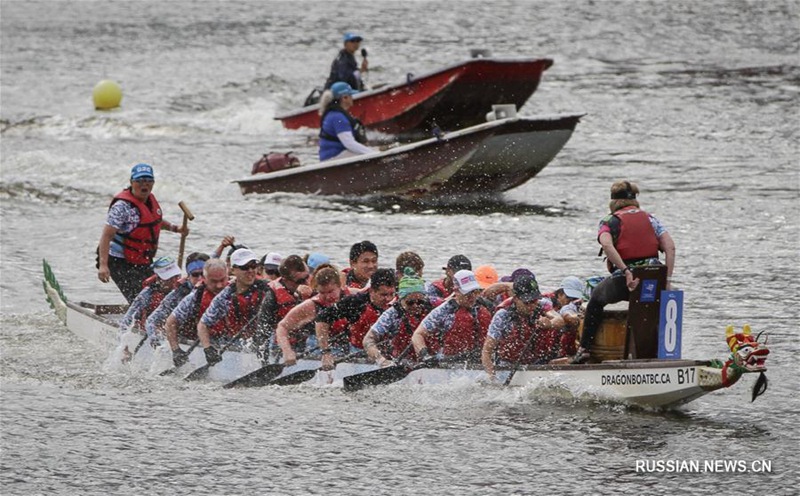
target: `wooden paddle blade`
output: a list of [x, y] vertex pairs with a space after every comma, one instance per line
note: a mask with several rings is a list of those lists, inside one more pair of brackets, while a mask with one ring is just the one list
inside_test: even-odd
[[396, 382], [403, 379], [412, 371], [404, 365], [395, 365], [389, 367], [361, 373], [348, 376], [343, 379], [344, 390], [348, 392], [357, 391], [366, 387], [389, 384]]
[[270, 364], [272, 365], [267, 365], [257, 370], [223, 385], [223, 388], [228, 389], [238, 387], [261, 387], [266, 385], [273, 379], [282, 373], [285, 364]]
[[185, 377], [184, 378], [185, 381], [191, 381], [203, 379], [208, 375], [210, 368], [211, 367], [207, 364], [196, 369]]
[[285, 386], [292, 385], [297, 385], [312, 379], [316, 376], [317, 369], [308, 369], [292, 373], [285, 376], [274, 379], [267, 384], [270, 385]]
[[754, 402], [756, 398], [763, 394], [767, 390], [768, 386], [768, 380], [764, 372], [762, 371], [753, 387], [752, 392], [752, 397], [751, 402]]

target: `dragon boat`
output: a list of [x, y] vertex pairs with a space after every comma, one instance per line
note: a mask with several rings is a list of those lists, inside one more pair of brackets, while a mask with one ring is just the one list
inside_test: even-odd
[[[687, 403], [711, 392], [732, 386], [745, 374], [760, 373], [753, 387], [752, 401], [767, 389], [766, 362], [769, 352], [767, 345], [746, 326], [738, 333], [729, 325], [726, 331], [726, 339], [730, 353], [726, 359], [695, 360], [646, 358], [634, 359], [608, 359], [593, 363], [577, 365], [558, 363], [498, 368], [496, 382], [511, 387], [565, 387], [574, 394], [586, 393], [601, 400], [649, 408], [665, 409]], [[338, 363], [333, 371], [320, 371], [320, 360], [300, 359], [296, 365], [284, 368], [264, 381], [257, 381], [249, 385], [298, 384], [356, 389], [348, 386], [355, 378], [373, 375], [380, 378], [376, 381], [362, 381], [361, 386], [394, 383], [403, 385], [427, 385], [459, 382], [488, 383], [486, 374], [479, 364], [460, 362], [440, 362], [428, 367], [417, 364], [400, 363], [384, 370], [360, 358]], [[48, 263], [44, 261], [44, 287], [46, 298], [58, 317], [73, 334], [111, 353], [109, 360], [119, 364], [123, 349], [132, 349], [142, 336], [131, 333], [120, 335], [118, 323], [127, 306], [68, 302]], [[207, 379], [227, 384], [274, 365], [265, 365], [259, 355], [243, 345], [228, 350], [222, 354], [222, 361], [209, 369]], [[171, 352], [165, 347], [142, 346], [128, 365], [157, 377], [172, 369]], [[204, 353], [197, 347], [190, 353], [189, 362], [178, 371], [180, 377], [206, 365]], [[635, 333], [625, 332], [633, 342], [632, 349], [644, 351], [648, 345], [640, 337], [638, 346], [635, 342]], [[300, 381], [291, 381], [292, 377], [301, 377]]]

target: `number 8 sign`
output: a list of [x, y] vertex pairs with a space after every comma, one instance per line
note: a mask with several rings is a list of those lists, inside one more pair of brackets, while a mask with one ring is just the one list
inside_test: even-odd
[[662, 291], [660, 304], [659, 339], [658, 358], [663, 359], [681, 359], [681, 354], [682, 311], [683, 303], [683, 291]]

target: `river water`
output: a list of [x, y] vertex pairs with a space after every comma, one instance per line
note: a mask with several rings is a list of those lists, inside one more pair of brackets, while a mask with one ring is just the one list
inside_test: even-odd
[[[800, 7], [797, 1], [615, 2], [608, 1], [388, 2], [229, 2], [1, 1], [2, 83], [0, 200], [2, 204], [1, 357], [2, 373], [0, 491], [4, 494], [714, 494], [798, 494], [798, 289], [800, 249], [798, 138]], [[72, 336], [47, 307], [41, 291], [41, 258], [50, 261], [69, 299], [121, 303], [117, 290], [96, 280], [93, 254], [110, 197], [124, 186], [130, 166], [142, 160], [156, 167], [156, 192], [169, 220], [179, 221], [178, 201], [184, 200], [195, 215], [187, 251], [209, 250], [227, 233], [261, 253], [323, 251], [342, 264], [352, 243], [367, 238], [379, 245], [382, 266], [391, 266], [397, 253], [412, 248], [425, 258], [429, 280], [452, 253], [466, 253], [476, 265], [492, 262], [502, 274], [521, 266], [532, 267], [543, 285], [553, 287], [565, 276], [602, 274], [595, 238], [596, 221], [606, 212], [609, 185], [623, 177], [640, 183], [642, 206], [663, 220], [679, 247], [675, 280], [685, 294], [683, 356], [690, 358], [726, 357], [725, 325], [770, 331], [770, 390], [753, 404], [749, 399], [754, 377], [671, 412], [648, 412], [605, 403], [586, 391], [540, 388], [505, 390], [459, 384], [443, 387], [388, 387], [347, 395], [336, 389], [301, 387], [235, 391], [105, 367], [106, 353]], [[314, 131], [284, 131], [273, 115], [296, 107], [313, 87], [322, 83], [345, 30], [362, 32], [370, 55], [369, 83], [392, 82], [464, 59], [472, 48], [488, 48], [497, 56], [551, 57], [556, 61], [521, 114], [588, 112], [564, 150], [536, 179], [500, 197], [447, 204], [408, 205], [365, 198], [325, 198], [281, 194], [243, 198], [231, 180], [245, 175], [262, 152], [294, 150], [305, 163], [314, 159]], [[636, 471], [636, 461], [745, 460], [749, 473]], [[91, 104], [92, 86], [107, 77], [123, 85], [122, 108], [98, 113]], [[162, 235], [162, 253], [177, 253], [178, 236]], [[772, 473], [754, 472], [752, 462], [771, 461]]]

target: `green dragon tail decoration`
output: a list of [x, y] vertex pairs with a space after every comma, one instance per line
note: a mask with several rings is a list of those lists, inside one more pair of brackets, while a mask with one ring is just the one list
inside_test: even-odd
[[66, 321], [66, 308], [64, 304], [68, 301], [62, 290], [50, 266], [47, 261], [43, 259], [43, 269], [44, 275], [43, 286], [45, 291], [46, 299], [50, 306], [55, 311], [57, 315], [62, 321]]

